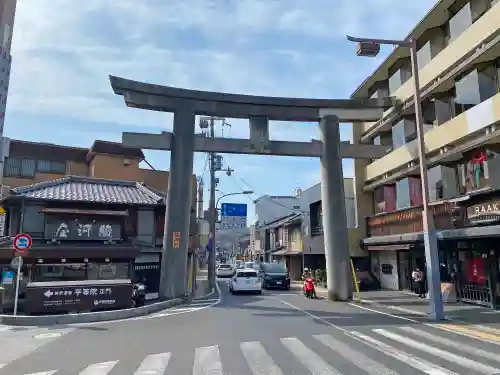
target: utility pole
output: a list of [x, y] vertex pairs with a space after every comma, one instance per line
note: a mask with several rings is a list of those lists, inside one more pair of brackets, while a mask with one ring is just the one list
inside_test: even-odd
[[[210, 190], [209, 207], [210, 215], [209, 230], [211, 238], [212, 247], [208, 255], [208, 280], [210, 289], [215, 288], [216, 277], [215, 273], [216, 243], [216, 224], [218, 215], [217, 213], [215, 197], [216, 187], [217, 183], [215, 174], [216, 168], [216, 153], [210, 153]], [[215, 121], [212, 116], [210, 119], [210, 137], [215, 139]]]

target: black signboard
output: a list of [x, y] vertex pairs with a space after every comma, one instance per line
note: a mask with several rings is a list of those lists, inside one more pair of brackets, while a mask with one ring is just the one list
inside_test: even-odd
[[65, 220], [58, 217], [47, 216], [45, 227], [45, 239], [68, 240], [76, 240], [80, 241], [89, 240], [117, 240], [121, 239], [121, 224], [107, 221], [82, 218], [83, 219], [71, 219]]
[[28, 314], [42, 314], [62, 312], [77, 312], [132, 308], [132, 284], [130, 280], [90, 280], [91, 281], [59, 282], [41, 282], [29, 283], [26, 287], [26, 296], [25, 309]]

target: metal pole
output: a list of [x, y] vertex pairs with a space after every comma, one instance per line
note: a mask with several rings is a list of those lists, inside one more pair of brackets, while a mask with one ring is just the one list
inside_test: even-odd
[[18, 256], [17, 263], [17, 268], [16, 283], [14, 299], [14, 316], [16, 316], [18, 311], [18, 299], [20, 284], [20, 278], [22, 261], [21, 257]]
[[425, 153], [423, 118], [421, 103], [421, 95], [419, 77], [416, 40], [412, 40], [410, 45], [412, 72], [414, 87], [414, 100], [416, 123], [418, 149], [418, 153], [420, 161], [420, 168], [423, 210], [422, 215], [424, 240], [427, 274], [427, 283], [429, 292], [430, 304], [430, 314], [437, 320], [441, 320], [445, 318], [441, 292], [438, 245], [432, 212], [429, 214], [429, 191], [428, 186], [427, 163]]
[[[209, 231], [211, 235], [212, 244], [212, 248], [208, 255], [208, 278], [210, 290], [215, 287], [216, 278], [215, 275], [215, 263], [216, 241], [216, 227], [217, 215], [215, 195], [216, 186], [215, 167], [216, 169], [215, 161], [216, 153], [210, 153], [210, 191], [209, 206], [210, 214]], [[213, 117], [210, 120], [210, 137], [215, 139], [215, 121]]]

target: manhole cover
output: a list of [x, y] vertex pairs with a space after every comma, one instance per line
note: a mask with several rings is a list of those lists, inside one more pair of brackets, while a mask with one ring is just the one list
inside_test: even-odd
[[46, 333], [42, 334], [39, 334], [34, 336], [35, 339], [49, 339], [59, 337], [63, 334], [61, 333]]

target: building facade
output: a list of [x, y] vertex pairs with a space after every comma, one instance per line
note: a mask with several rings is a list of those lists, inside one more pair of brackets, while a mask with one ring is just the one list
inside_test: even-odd
[[29, 233], [33, 243], [28, 253], [23, 255], [21, 295], [29, 283], [38, 282], [104, 280], [128, 279], [143, 282], [147, 287], [148, 296], [155, 298], [158, 293], [161, 250], [156, 244], [162, 242], [166, 194], [138, 182], [101, 179], [73, 176], [67, 176], [60, 179], [38, 183], [13, 189], [9, 195], [2, 203], [8, 214], [7, 224], [9, 241], [3, 243], [0, 249], [0, 267], [3, 285], [13, 288], [12, 278], [8, 278], [12, 256], [12, 238], [18, 233]]
[[[152, 191], [156, 191], [163, 201], [168, 190], [168, 172], [141, 168], [140, 163], [146, 160], [142, 150], [124, 147], [118, 143], [96, 140], [90, 148], [69, 147], [51, 144], [12, 140], [10, 156], [5, 160], [4, 177], [4, 196], [8, 200], [20, 190], [47, 184], [63, 183], [80, 179], [108, 184], [131, 184], [139, 189], [143, 185]], [[154, 280], [159, 279], [164, 220], [164, 214], [155, 213], [155, 220], [146, 219], [146, 215], [154, 215], [151, 211], [138, 221], [139, 233], [153, 232], [153, 237], [139, 235], [134, 239], [134, 243], [141, 243], [142, 239], [147, 238], [147, 244], [140, 247], [139, 254], [134, 258], [131, 266], [139, 279], [146, 278], [150, 286], [151, 298], [155, 297], [157, 287]], [[198, 242], [196, 216], [196, 178], [193, 174], [192, 205], [192, 217], [190, 233], [192, 247], [197, 248]], [[32, 234], [29, 230], [23, 227], [14, 227], [10, 215], [13, 208], [5, 206], [7, 212], [7, 221], [0, 236], [11, 236], [21, 229]], [[40, 220], [30, 219], [38, 225], [46, 225], [43, 219], [44, 215], [33, 215]], [[84, 258], [91, 258], [90, 253], [85, 256], [83, 248], [79, 254]], [[112, 192], [119, 188], [101, 187]], [[154, 243], [150, 244], [150, 238], [154, 238]], [[94, 203], [90, 200], [87, 204]], [[63, 259], [62, 255], [57, 259]]]
[[[417, 40], [419, 71], [421, 90], [431, 210], [438, 233], [441, 268], [441, 281], [454, 286], [458, 299], [494, 307], [500, 305], [500, 249], [496, 244], [497, 231], [496, 192], [500, 186], [500, 34], [500, 0], [440, 0], [407, 36]], [[353, 123], [353, 142], [388, 146], [391, 150], [382, 158], [371, 161], [355, 160], [355, 183], [359, 222], [365, 236], [363, 243], [372, 260], [372, 270], [379, 278], [383, 288], [412, 290], [411, 272], [413, 268], [426, 266], [422, 234], [422, 194], [418, 162], [416, 132], [410, 62], [408, 49], [396, 48], [375, 71], [357, 88], [352, 97], [361, 98], [390, 96], [399, 100], [398, 106], [390, 109], [375, 123]]]
[[[303, 216], [302, 225], [304, 256], [306, 267], [315, 269], [320, 268], [325, 269], [323, 224], [322, 219], [321, 192], [321, 184], [319, 183], [301, 192], [300, 201], [301, 212]], [[356, 211], [356, 201], [354, 189], [354, 180], [351, 178], [344, 178], [344, 187], [347, 227], [349, 231], [349, 242], [351, 257], [366, 257], [367, 254], [360, 248], [360, 242], [362, 239], [362, 232], [358, 229]]]

